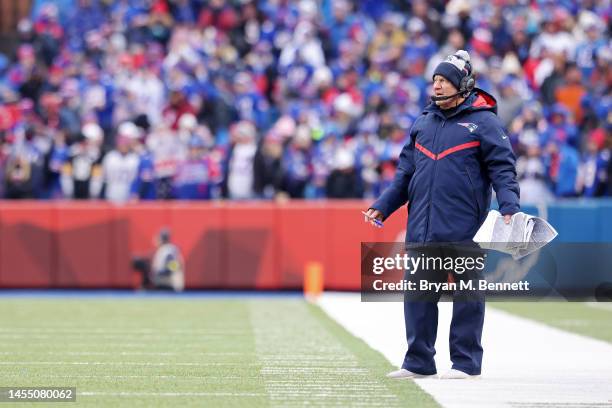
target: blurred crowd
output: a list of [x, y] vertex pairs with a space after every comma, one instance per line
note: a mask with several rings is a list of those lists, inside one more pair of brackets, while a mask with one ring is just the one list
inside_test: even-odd
[[0, 198], [81, 199], [102, 198], [114, 201], [169, 199], [195, 199], [370, 198], [378, 195], [392, 180], [399, 154], [413, 122], [429, 101], [432, 71], [443, 58], [461, 48], [470, 51], [478, 86], [497, 97], [499, 113], [515, 148], [523, 202], [547, 201], [559, 197], [612, 195], [610, 154], [612, 125], [610, 1], [488, 0], [413, 1], [401, 0], [38, 0], [30, 17], [18, 24], [18, 42], [14, 55], [0, 55]]

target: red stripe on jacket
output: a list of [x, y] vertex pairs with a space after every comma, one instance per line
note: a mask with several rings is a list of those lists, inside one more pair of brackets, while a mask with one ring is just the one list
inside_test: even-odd
[[470, 148], [480, 146], [480, 141], [472, 141], [474, 142], [469, 142], [455, 146], [445, 150], [437, 155], [433, 153], [423, 146], [418, 143], [415, 144], [415, 147], [424, 154], [433, 160], [439, 160], [453, 153]]
[[436, 160], [436, 155], [418, 143], [416, 143], [415, 146], [417, 149], [427, 156], [433, 160]]

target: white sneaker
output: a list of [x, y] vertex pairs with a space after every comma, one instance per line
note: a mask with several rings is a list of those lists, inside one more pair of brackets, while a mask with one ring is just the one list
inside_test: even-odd
[[476, 379], [480, 378], [480, 375], [471, 375], [459, 370], [455, 369], [450, 369], [450, 370], [440, 375], [439, 379]]
[[403, 368], [391, 372], [386, 375], [387, 378], [396, 379], [422, 378], [431, 377], [428, 375], [424, 375], [415, 373], [410, 371]]

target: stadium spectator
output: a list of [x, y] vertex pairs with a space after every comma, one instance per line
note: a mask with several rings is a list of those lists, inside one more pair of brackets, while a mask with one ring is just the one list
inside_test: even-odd
[[272, 199], [281, 191], [282, 173], [282, 157], [283, 147], [281, 138], [276, 132], [270, 132], [265, 137], [262, 144], [258, 148], [257, 152], [254, 159], [254, 189], [257, 197], [262, 198]]
[[102, 176], [104, 184], [104, 196], [107, 200], [118, 203], [127, 202], [132, 196], [132, 185], [137, 175], [139, 160], [138, 156], [132, 151], [133, 139], [138, 138], [138, 131], [134, 123], [126, 122], [119, 127], [116, 148], [105, 155], [102, 164]]
[[526, 153], [518, 158], [516, 166], [521, 196], [521, 202], [528, 204], [538, 204], [551, 202], [554, 198], [549, 189], [546, 182], [546, 171], [538, 144], [533, 144], [525, 148]]
[[208, 4], [203, 7], [198, 18], [198, 23], [200, 27], [213, 27], [221, 32], [227, 34], [238, 24], [238, 17], [235, 9], [225, 0], [211, 0]]
[[515, 118], [511, 123], [509, 127], [510, 133], [510, 138], [513, 144], [514, 148], [519, 154], [523, 152], [523, 146], [541, 145], [541, 139], [540, 135], [546, 131], [547, 127], [546, 119], [543, 117], [541, 105], [536, 102], [532, 102], [523, 105], [521, 112]]
[[[102, 131], [98, 125], [94, 123], [89, 123], [84, 126], [81, 133], [78, 134], [75, 141], [67, 151], [64, 164], [61, 170], [60, 182], [63, 196], [67, 198], [82, 199], [99, 198], [102, 187], [102, 152], [100, 148], [103, 136]], [[62, 139], [54, 147], [54, 154], [58, 159], [62, 158], [62, 152], [55, 149], [62, 149]]]
[[[540, 90], [544, 104], [551, 105], [556, 102], [556, 94], [557, 90], [564, 80], [565, 72], [566, 72], [567, 60], [565, 54], [561, 53], [552, 54], [550, 58], [547, 57], [539, 64], [535, 74], [538, 76], [537, 81], [539, 81], [539, 78], [543, 78], [540, 84]], [[544, 52], [548, 57], [548, 48]]]
[[192, 115], [196, 113], [193, 107], [187, 99], [184, 93], [178, 90], [171, 90], [169, 98], [169, 102], [167, 106], [163, 108], [162, 113], [163, 120], [170, 125], [171, 130], [178, 131], [179, 123], [183, 115], [190, 114]]
[[582, 84], [581, 71], [574, 65], [567, 67], [565, 74], [564, 82], [556, 89], [555, 93], [556, 101], [567, 108], [569, 110], [577, 124], [581, 124], [583, 117], [582, 101], [587, 92], [586, 87]]
[[192, 135], [188, 143], [188, 147], [187, 158], [179, 164], [176, 174], [173, 181], [174, 191], [174, 196], [178, 199], [188, 200], [211, 199], [211, 190], [213, 182], [212, 176], [214, 172], [213, 165], [206, 149], [205, 141], [200, 137], [196, 135]]
[[312, 141], [311, 137], [306, 128], [302, 127], [297, 131], [290, 141], [286, 149], [282, 159], [283, 165], [283, 170], [282, 190], [288, 194], [292, 198], [305, 198], [306, 189], [312, 177], [312, 159], [310, 150]]
[[441, 44], [443, 41], [446, 33], [440, 21], [441, 17], [438, 9], [436, 6], [430, 7], [431, 2], [424, 0], [414, 0], [411, 5], [413, 16], [420, 19], [424, 23], [426, 32], [434, 39], [437, 44]]
[[[568, 143], [582, 157], [590, 156], [588, 137], [595, 128], [610, 134], [612, 99], [610, 95], [612, 50], [609, 27], [610, 14], [604, 2], [534, 2], [475, 4], [467, 0], [398, 2], [394, 1], [304, 0], [288, 1], [170, 0], [101, 2], [97, 0], [36, 0], [30, 17], [18, 23], [14, 53], [0, 56], [0, 124], [6, 152], [0, 183], [7, 186], [6, 160], [22, 150], [24, 128], [35, 128], [32, 142], [41, 157], [42, 168], [33, 191], [23, 195], [12, 190], [11, 197], [99, 197], [89, 184], [75, 195], [74, 158], [83, 159], [90, 139], [78, 136], [88, 123], [102, 128], [103, 141], [95, 155], [98, 161], [118, 144], [117, 130], [122, 123], [143, 120], [139, 138], [128, 143], [139, 158], [138, 174], [130, 195], [143, 199], [174, 198], [177, 167], [185, 161], [195, 129], [208, 128], [212, 134], [203, 151], [215, 163], [229, 163], [235, 144], [229, 131], [242, 120], [255, 124], [254, 145], [259, 147], [280, 118], [292, 118], [296, 127], [307, 126], [310, 137], [297, 150], [295, 130], [280, 139], [281, 161], [273, 182], [266, 176], [266, 194], [260, 188], [259, 169], [254, 176], [255, 190], [245, 196], [271, 198], [284, 191], [295, 197], [324, 198], [337, 149], [349, 149], [365, 195], [374, 195], [389, 182], [395, 167], [388, 151], [396, 126], [405, 134], [428, 101], [432, 72], [445, 56], [464, 48], [470, 52], [480, 87], [499, 99], [499, 112], [519, 157], [534, 149], [530, 140], [537, 139], [542, 161], [549, 161], [549, 141], [554, 140], [560, 153]], [[215, 177], [227, 181], [229, 166], [215, 165]], [[213, 183], [207, 198], [219, 197], [219, 181]], [[179, 124], [185, 115], [192, 126], [187, 133]], [[589, 195], [589, 189], [581, 188], [575, 194]]]
[[579, 160], [579, 155], [576, 149], [570, 145], [565, 143], [558, 143], [554, 141], [549, 141], [545, 147], [545, 151], [544, 162], [546, 167], [549, 180], [554, 193], [558, 197], [575, 197], [577, 193], [577, 183]]
[[589, 10], [585, 10], [580, 13], [578, 25], [582, 32], [583, 40], [577, 45], [576, 49], [575, 60], [577, 66], [581, 71], [583, 78], [591, 78], [596, 65], [596, 58], [606, 47], [606, 40], [602, 34], [605, 32], [604, 25], [599, 16]]
[[508, 129], [513, 119], [515, 119], [520, 111], [524, 103], [516, 88], [516, 80], [510, 76], [504, 78], [499, 85], [500, 93], [498, 99], [499, 106], [498, 115], [503, 125]]
[[13, 143], [9, 151], [5, 166], [5, 180], [6, 178], [5, 193], [7, 198], [19, 199], [30, 198], [39, 198], [42, 193], [43, 171], [43, 156], [37, 147], [34, 142], [35, 130], [32, 128], [26, 128], [17, 136], [18, 140]]
[[339, 199], [356, 198], [363, 198], [363, 187], [360, 180], [360, 176], [354, 165], [354, 158], [351, 152], [346, 149], [340, 149], [336, 151], [335, 160], [335, 169], [332, 171], [327, 179], [326, 192], [327, 197]]
[[[184, 160], [186, 153], [186, 146], [179, 136], [165, 123], [160, 123], [154, 129], [147, 139], [147, 147], [152, 155], [155, 192], [156, 199], [168, 199], [172, 198], [172, 184], [179, 164]], [[184, 116], [188, 120], [180, 122], [184, 124], [189, 121], [189, 117], [194, 115], [189, 114]], [[187, 140], [191, 139], [189, 135], [183, 137]]]
[[[157, 199], [157, 188], [154, 157], [151, 149], [146, 146], [142, 137], [133, 138], [132, 150], [139, 158], [136, 175], [130, 189], [130, 197], [135, 200], [153, 200]], [[139, 126], [141, 134], [147, 134], [150, 127], [147, 122], [140, 124], [146, 126]], [[150, 137], [146, 141], [151, 141], [154, 139]]]
[[579, 175], [579, 183], [578, 190], [585, 197], [605, 196], [608, 182], [608, 170], [610, 159], [610, 150], [605, 147], [605, 133], [603, 129], [599, 128], [591, 132], [587, 145], [587, 149], [581, 160]]
[[226, 178], [223, 183], [223, 196], [232, 199], [251, 199], [255, 197], [254, 174], [254, 162], [257, 149], [256, 138], [256, 128], [251, 122], [245, 121], [239, 121], [230, 131], [231, 145], [227, 154], [225, 166], [225, 170]]
[[550, 107], [549, 106], [548, 119], [548, 123], [546, 128], [540, 135], [543, 146], [551, 142], [558, 144], [570, 144], [574, 146], [578, 146], [578, 130], [575, 125], [573, 118], [568, 110], [562, 105], [557, 103]]

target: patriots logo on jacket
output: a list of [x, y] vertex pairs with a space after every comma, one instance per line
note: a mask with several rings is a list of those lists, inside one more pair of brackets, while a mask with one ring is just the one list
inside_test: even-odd
[[469, 130], [470, 132], [471, 133], [475, 131], [478, 127], [476, 124], [472, 123], [456, 123], [459, 125], [463, 126]]

